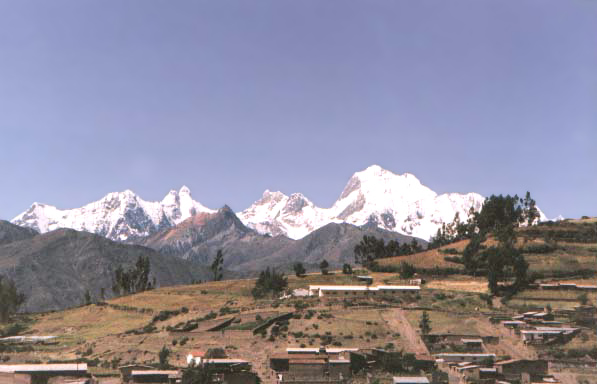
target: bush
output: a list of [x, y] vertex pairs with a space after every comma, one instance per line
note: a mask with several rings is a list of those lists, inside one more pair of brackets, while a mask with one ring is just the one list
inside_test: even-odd
[[461, 252], [454, 248], [446, 248], [444, 249], [440, 249], [439, 252], [446, 254], [457, 255]]

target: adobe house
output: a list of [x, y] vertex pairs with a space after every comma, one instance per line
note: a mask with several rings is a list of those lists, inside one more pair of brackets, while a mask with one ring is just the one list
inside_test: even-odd
[[83, 363], [73, 363], [71, 364], [14, 364], [0, 365], [0, 383], [39, 384], [46, 384], [51, 380], [55, 380], [60, 378], [65, 379], [82, 379], [83, 382], [92, 382], [91, 376], [87, 370], [87, 364]]

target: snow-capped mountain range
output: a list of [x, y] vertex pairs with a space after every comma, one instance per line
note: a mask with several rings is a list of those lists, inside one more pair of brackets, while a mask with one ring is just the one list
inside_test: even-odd
[[197, 213], [205, 212], [212, 213], [216, 211], [205, 207], [192, 199], [190, 190], [184, 185], [179, 191], [172, 190], [159, 202], [149, 202], [142, 199], [130, 190], [120, 192], [110, 193], [101, 199], [79, 208], [62, 210], [50, 205], [35, 203], [27, 210], [13, 219], [12, 223], [21, 226], [33, 228], [42, 233], [61, 228], [69, 228], [98, 234], [114, 240], [122, 241], [132, 237], [144, 237], [154, 233], [161, 229], [174, 226]]
[[[294, 239], [298, 239], [331, 222], [344, 222], [356, 225], [376, 225], [384, 229], [428, 240], [435, 234], [442, 223], [450, 223], [457, 212], [462, 220], [466, 220], [471, 207], [479, 211], [485, 198], [476, 193], [460, 194], [456, 193], [438, 194], [422, 184], [414, 175], [407, 173], [400, 175], [373, 165], [351, 177], [339, 198], [330, 208], [319, 208], [299, 192], [288, 196], [280, 192], [265, 191], [262, 197], [247, 209], [237, 213], [240, 220], [247, 226], [262, 234], [284, 235]], [[215, 212], [192, 199], [190, 191], [186, 186], [177, 191], [171, 190], [161, 202], [149, 202], [142, 199], [129, 190], [117, 193], [110, 193], [103, 198], [80, 208], [61, 210], [53, 206], [36, 203], [12, 220], [14, 224], [35, 229], [42, 233], [59, 228], [70, 228], [99, 234], [114, 240], [122, 241], [131, 238], [148, 236], [162, 229], [171, 227], [198, 213], [211, 213]]]

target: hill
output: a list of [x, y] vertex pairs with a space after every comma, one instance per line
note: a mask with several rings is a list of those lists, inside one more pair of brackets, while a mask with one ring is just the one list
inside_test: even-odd
[[[526, 260], [529, 264], [529, 271], [539, 277], [591, 276], [597, 274], [597, 225], [594, 219], [586, 219], [582, 220], [568, 220], [556, 222], [545, 222], [538, 225], [517, 228], [517, 247], [521, 249]], [[462, 264], [454, 262], [462, 253], [469, 240], [462, 240], [439, 248], [422, 252], [415, 255], [386, 258], [379, 261], [380, 265], [388, 267], [398, 267], [404, 260], [420, 268], [431, 268], [436, 267], [462, 269]], [[483, 245], [490, 246], [495, 244], [495, 240], [490, 236]]]
[[21, 239], [0, 245], [0, 275], [8, 276], [14, 280], [19, 291], [25, 294], [27, 299], [21, 310], [30, 311], [44, 311], [61, 309], [81, 304], [84, 294], [88, 289], [92, 297], [99, 298], [103, 287], [107, 297], [112, 296], [112, 281], [115, 269], [120, 265], [127, 267], [132, 266], [140, 255], [149, 258], [151, 265], [151, 276], [155, 278], [159, 286], [187, 283], [207, 277], [206, 269], [196, 266], [184, 260], [166, 257], [151, 249], [136, 245], [130, 245], [114, 242], [98, 235], [67, 229], [61, 229], [43, 234], [33, 235], [11, 227], [13, 238], [21, 237]]

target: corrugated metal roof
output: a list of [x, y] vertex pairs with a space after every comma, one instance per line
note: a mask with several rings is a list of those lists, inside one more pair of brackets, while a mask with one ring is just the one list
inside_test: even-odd
[[325, 364], [325, 360], [321, 359], [310, 359], [306, 360], [300, 359], [291, 359], [289, 362], [289, 364]]
[[396, 384], [411, 384], [409, 383], [418, 384], [429, 384], [429, 379], [428, 381], [427, 377], [421, 376], [423, 377], [393, 377], [393, 383]]
[[134, 370], [130, 372], [132, 376], [157, 375], [174, 375], [178, 374], [178, 370]]
[[240, 359], [205, 359], [203, 360], [205, 363], [214, 364], [238, 364], [249, 363], [248, 361]]
[[80, 372], [87, 372], [87, 363], [70, 363], [68, 364], [28, 364], [6, 365], [0, 365], [0, 372], [8, 373], [23, 372], [63, 372], [67, 371]]
[[349, 360], [343, 359], [331, 359], [328, 361], [332, 364], [349, 364], [350, 362]]

